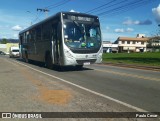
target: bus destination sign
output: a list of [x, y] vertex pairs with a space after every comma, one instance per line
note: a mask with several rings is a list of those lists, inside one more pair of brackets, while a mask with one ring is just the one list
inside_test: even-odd
[[78, 16], [68, 15], [68, 19], [74, 20], [83, 21], [93, 22], [94, 20], [94, 18], [88, 17]]

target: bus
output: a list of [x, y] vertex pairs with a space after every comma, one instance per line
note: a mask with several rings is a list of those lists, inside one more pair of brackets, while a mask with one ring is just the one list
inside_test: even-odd
[[96, 16], [83, 13], [69, 12], [60, 12], [36, 24], [31, 26], [26, 29], [21, 31], [19, 34], [19, 40], [20, 40], [19, 44], [20, 48], [20, 56], [27, 62], [30, 60], [44, 62], [46, 67], [51, 69], [53, 65], [66, 66], [74, 66], [78, 68], [82, 68], [84, 64], [85, 65], [89, 65], [95, 63], [101, 63], [102, 59], [102, 55], [103, 51], [102, 42], [101, 32], [99, 18]]

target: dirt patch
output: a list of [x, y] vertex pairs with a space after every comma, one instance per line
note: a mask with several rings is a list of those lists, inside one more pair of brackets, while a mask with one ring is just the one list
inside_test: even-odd
[[39, 99], [43, 101], [44, 102], [48, 103], [53, 104], [63, 105], [68, 104], [72, 97], [70, 92], [66, 90], [50, 90], [47, 88], [41, 87], [39, 88], [40, 92]]
[[21, 73], [22, 73], [24, 77], [25, 77], [30, 81], [31, 81], [34, 86], [36, 86], [38, 92], [38, 96], [35, 97], [39, 97], [35, 99], [37, 100], [37, 99], [46, 103], [53, 104], [63, 105], [68, 104], [72, 97], [71, 93], [70, 92], [70, 91], [62, 89], [50, 89], [49, 87], [52, 85], [50, 84], [49, 83], [50, 86], [47, 86], [47, 84], [46, 84], [40, 80], [38, 79], [36, 78], [38, 77], [33, 76], [28, 70], [24, 69], [22, 69]]

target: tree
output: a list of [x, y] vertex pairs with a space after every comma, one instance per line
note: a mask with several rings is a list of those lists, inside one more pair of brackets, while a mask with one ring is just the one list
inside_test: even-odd
[[158, 26], [159, 27], [158, 30], [157, 34], [156, 34], [149, 38], [149, 39], [148, 43], [147, 48], [151, 48], [153, 52], [154, 51], [155, 51], [159, 50], [160, 53], [160, 23]]
[[160, 35], [158, 34], [154, 36], [149, 38], [148, 45], [147, 47], [150, 48], [152, 48], [152, 51], [155, 51], [159, 49], [160, 52]]
[[8, 40], [4, 38], [3, 38], [0, 43], [3, 44], [4, 44], [8, 43]]

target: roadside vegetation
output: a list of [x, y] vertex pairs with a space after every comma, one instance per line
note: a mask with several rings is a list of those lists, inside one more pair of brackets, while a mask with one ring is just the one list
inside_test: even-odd
[[103, 62], [108, 63], [117, 63], [132, 64], [141, 65], [156, 66], [160, 66], [160, 52], [152, 52], [154, 53], [149, 52], [147, 53], [104, 53], [103, 56]]

